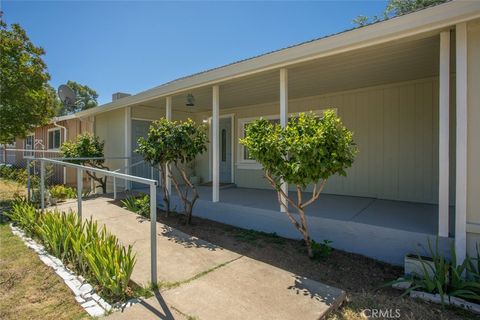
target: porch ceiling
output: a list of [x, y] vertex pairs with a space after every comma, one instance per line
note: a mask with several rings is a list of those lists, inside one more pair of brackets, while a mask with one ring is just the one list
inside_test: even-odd
[[[402, 81], [425, 78], [438, 75], [439, 53], [439, 39], [438, 35], [421, 38], [397, 41], [319, 59], [306, 63], [299, 64], [289, 68], [289, 98], [292, 99], [323, 94], [340, 91]], [[220, 85], [220, 105], [222, 109], [279, 101], [279, 74], [277, 69], [260, 74], [226, 82]], [[173, 109], [188, 112], [211, 111], [212, 99], [212, 88], [208, 86], [191, 90], [173, 97]], [[141, 105], [164, 108], [166, 99], [160, 98]], [[186, 97], [188, 93], [194, 94], [196, 104], [195, 107], [185, 107]]]

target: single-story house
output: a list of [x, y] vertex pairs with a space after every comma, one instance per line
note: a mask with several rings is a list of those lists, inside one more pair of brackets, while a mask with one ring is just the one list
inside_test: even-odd
[[[307, 209], [311, 232], [314, 240], [330, 239], [335, 247], [392, 263], [401, 264], [406, 253], [416, 252], [438, 236], [445, 252], [454, 244], [458, 258], [474, 253], [480, 238], [480, 45], [480, 2], [456, 0], [398, 17], [296, 45], [181, 78], [133, 95], [78, 113], [79, 117], [94, 117], [94, 133], [106, 141], [106, 156], [129, 156], [131, 160], [111, 160], [108, 165], [113, 169], [131, 165], [140, 158], [134, 152], [138, 138], [146, 135], [150, 122], [159, 118], [180, 119], [191, 118], [200, 123], [208, 123], [210, 132], [209, 150], [195, 161], [195, 174], [208, 184], [199, 186], [200, 197], [193, 214], [237, 226], [278, 233], [283, 236], [295, 238], [301, 237], [280, 210], [274, 192], [265, 181], [261, 167], [239, 143], [247, 123], [260, 117], [275, 119], [284, 125], [290, 115], [305, 111], [321, 112], [328, 108], [334, 108], [346, 126], [352, 131], [360, 152], [347, 177], [331, 177], [318, 202]], [[126, 170], [131, 173], [150, 177], [150, 168], [145, 163]]]
[[[26, 167], [26, 161], [25, 156], [29, 156], [53, 158], [61, 157], [60, 150], [60, 146], [66, 141], [74, 141], [79, 134], [89, 132], [93, 132], [93, 117], [79, 117], [74, 114], [52, 118], [48, 124], [38, 127], [24, 138], [17, 138], [13, 144], [7, 146], [7, 152], [2, 151], [2, 163], [5, 156], [7, 163], [22, 167]], [[76, 185], [76, 174], [73, 168], [62, 168], [55, 166], [52, 178], [58, 183], [74, 186]]]

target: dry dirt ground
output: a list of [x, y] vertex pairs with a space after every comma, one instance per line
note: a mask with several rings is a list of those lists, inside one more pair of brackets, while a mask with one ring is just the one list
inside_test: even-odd
[[337, 250], [333, 250], [330, 256], [317, 260], [310, 260], [306, 255], [305, 248], [300, 241], [285, 239], [272, 234], [265, 234], [253, 231], [237, 228], [201, 218], [194, 217], [193, 224], [188, 226], [183, 223], [183, 216], [173, 215], [167, 218], [163, 212], [158, 212], [159, 221], [179, 230], [230, 250], [320, 282], [340, 288], [347, 292], [347, 302], [334, 313], [329, 315], [328, 319], [366, 319], [364, 309], [390, 310], [392, 316], [396, 316], [396, 309], [400, 314], [400, 319], [438, 320], [447, 319], [480, 319], [480, 317], [468, 312], [459, 309], [445, 308], [439, 305], [412, 299], [408, 297], [400, 297], [401, 292], [382, 285], [402, 275], [402, 268], [397, 267], [362, 256]]

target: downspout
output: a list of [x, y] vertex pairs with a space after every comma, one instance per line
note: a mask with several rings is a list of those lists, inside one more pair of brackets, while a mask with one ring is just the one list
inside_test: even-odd
[[[68, 133], [68, 129], [64, 126], [59, 125], [54, 119], [53, 125], [56, 127], [61, 128], [59, 129], [64, 129], [64, 138], [63, 142], [65, 143], [67, 140]], [[66, 170], [66, 166], [64, 166], [63, 169], [63, 182], [65, 186], [67, 183], [67, 177]]]

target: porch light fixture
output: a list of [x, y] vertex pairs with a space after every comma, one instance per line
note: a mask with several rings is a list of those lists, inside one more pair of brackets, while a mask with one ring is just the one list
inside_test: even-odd
[[193, 95], [194, 94], [189, 93], [188, 95], [187, 93], [186, 102], [186, 106], [189, 107], [194, 107], [195, 105], [195, 99]]

